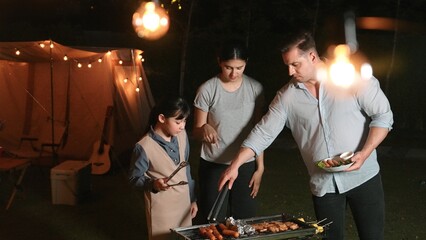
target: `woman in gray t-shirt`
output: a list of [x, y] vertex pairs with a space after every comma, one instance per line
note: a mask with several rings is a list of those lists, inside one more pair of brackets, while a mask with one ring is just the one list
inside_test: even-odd
[[[217, 196], [218, 181], [224, 169], [230, 164], [231, 160], [239, 150], [243, 141], [262, 115], [264, 100], [262, 84], [244, 74], [245, 67], [247, 62], [247, 50], [241, 42], [231, 41], [224, 44], [218, 56], [218, 60], [221, 72], [201, 85], [198, 90], [194, 102], [194, 127], [193, 131], [194, 137], [202, 142], [199, 170], [199, 216], [202, 220], [206, 220]], [[260, 184], [264, 169], [263, 160], [263, 154], [259, 154], [256, 158], [251, 159], [241, 167], [239, 177], [231, 190], [217, 219], [221, 220], [225, 217], [231, 216], [237, 219], [247, 218], [256, 216], [256, 203], [255, 198], [259, 190]]]

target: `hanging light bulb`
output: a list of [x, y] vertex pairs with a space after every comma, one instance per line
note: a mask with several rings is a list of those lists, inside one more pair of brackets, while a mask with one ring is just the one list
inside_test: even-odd
[[317, 72], [318, 79], [323, 80], [329, 77], [334, 84], [340, 87], [348, 88], [358, 80], [363, 80], [371, 78], [373, 74], [372, 66], [367, 62], [363, 54], [359, 51], [356, 36], [355, 15], [350, 12], [345, 14], [345, 32], [346, 44], [339, 45], [334, 48], [331, 48], [333, 57], [328, 66], [328, 69], [320, 69]]
[[135, 31], [139, 37], [150, 40], [154, 40], [158, 39], [164, 35], [168, 31], [169, 25], [169, 18], [165, 10], [156, 3], [154, 2], [146, 2], [141, 4], [141, 5], [136, 11], [133, 15], [132, 23]]
[[347, 87], [351, 85], [354, 81], [356, 72], [355, 73], [355, 68], [351, 62], [349, 58], [350, 53], [350, 49], [348, 45], [342, 45], [337, 46], [334, 50], [334, 56], [335, 58], [333, 62], [330, 67], [330, 77], [333, 82], [338, 86]]
[[69, 60], [68, 59], [67, 55], [64, 55], [63, 60], [65, 61]]

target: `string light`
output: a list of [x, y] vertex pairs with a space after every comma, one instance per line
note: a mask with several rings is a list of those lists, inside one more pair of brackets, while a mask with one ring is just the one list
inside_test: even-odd
[[[79, 69], [83, 68], [84, 64], [88, 69], [92, 69], [94, 67], [93, 62], [103, 63], [105, 56], [109, 56], [113, 53], [110, 49], [104, 56], [93, 58], [88, 61], [85, 59], [74, 59], [67, 54], [66, 53], [62, 55], [62, 61], [70, 61], [74, 62]], [[140, 90], [138, 82], [143, 81], [142, 76], [137, 76], [140, 74], [135, 73], [136, 76], [131, 79], [127, 78], [127, 77], [123, 79], [123, 83], [130, 84], [134, 86], [134, 91], [140, 92]], [[56, 43], [50, 40], [47, 40], [43, 42], [34, 43], [39, 47], [43, 49], [48, 45], [50, 49], [54, 49]], [[140, 50], [136, 50], [137, 54], [134, 60], [141, 61], [139, 62], [144, 62], [145, 60]], [[18, 56], [22, 54], [23, 50], [25, 54], [25, 50], [21, 48], [14, 48], [14, 54]], [[119, 60], [115, 63], [122, 65], [128, 60], [116, 59]], [[63, 49], [60, 45], [55, 51], [63, 51]], [[56, 56], [54, 60], [58, 58], [56, 58]]]

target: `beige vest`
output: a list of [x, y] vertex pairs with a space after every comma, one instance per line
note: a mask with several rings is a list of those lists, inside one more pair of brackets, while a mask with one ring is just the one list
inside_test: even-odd
[[[153, 193], [149, 191], [144, 192], [145, 205], [149, 240], [155, 240], [172, 239], [172, 235], [170, 229], [180, 227], [186, 227], [192, 225], [190, 210], [191, 205], [189, 189], [188, 185], [180, 185], [169, 188], [167, 191], [161, 191], [157, 193]], [[146, 136], [137, 143], [143, 147], [150, 165], [146, 175], [153, 179], [163, 178], [169, 176], [177, 167], [164, 149], [149, 136]], [[184, 162], [185, 156], [186, 140], [187, 136], [184, 130], [177, 136], [178, 141], [180, 160]], [[170, 185], [182, 181], [188, 181], [185, 168], [182, 168], [169, 182]]]

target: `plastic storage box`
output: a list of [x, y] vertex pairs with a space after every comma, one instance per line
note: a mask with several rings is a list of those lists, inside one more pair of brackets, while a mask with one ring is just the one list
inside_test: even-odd
[[91, 193], [91, 165], [90, 161], [67, 160], [63, 162], [51, 169], [51, 178], [52, 196], [52, 200], [53, 204], [58, 204], [75, 205]]

